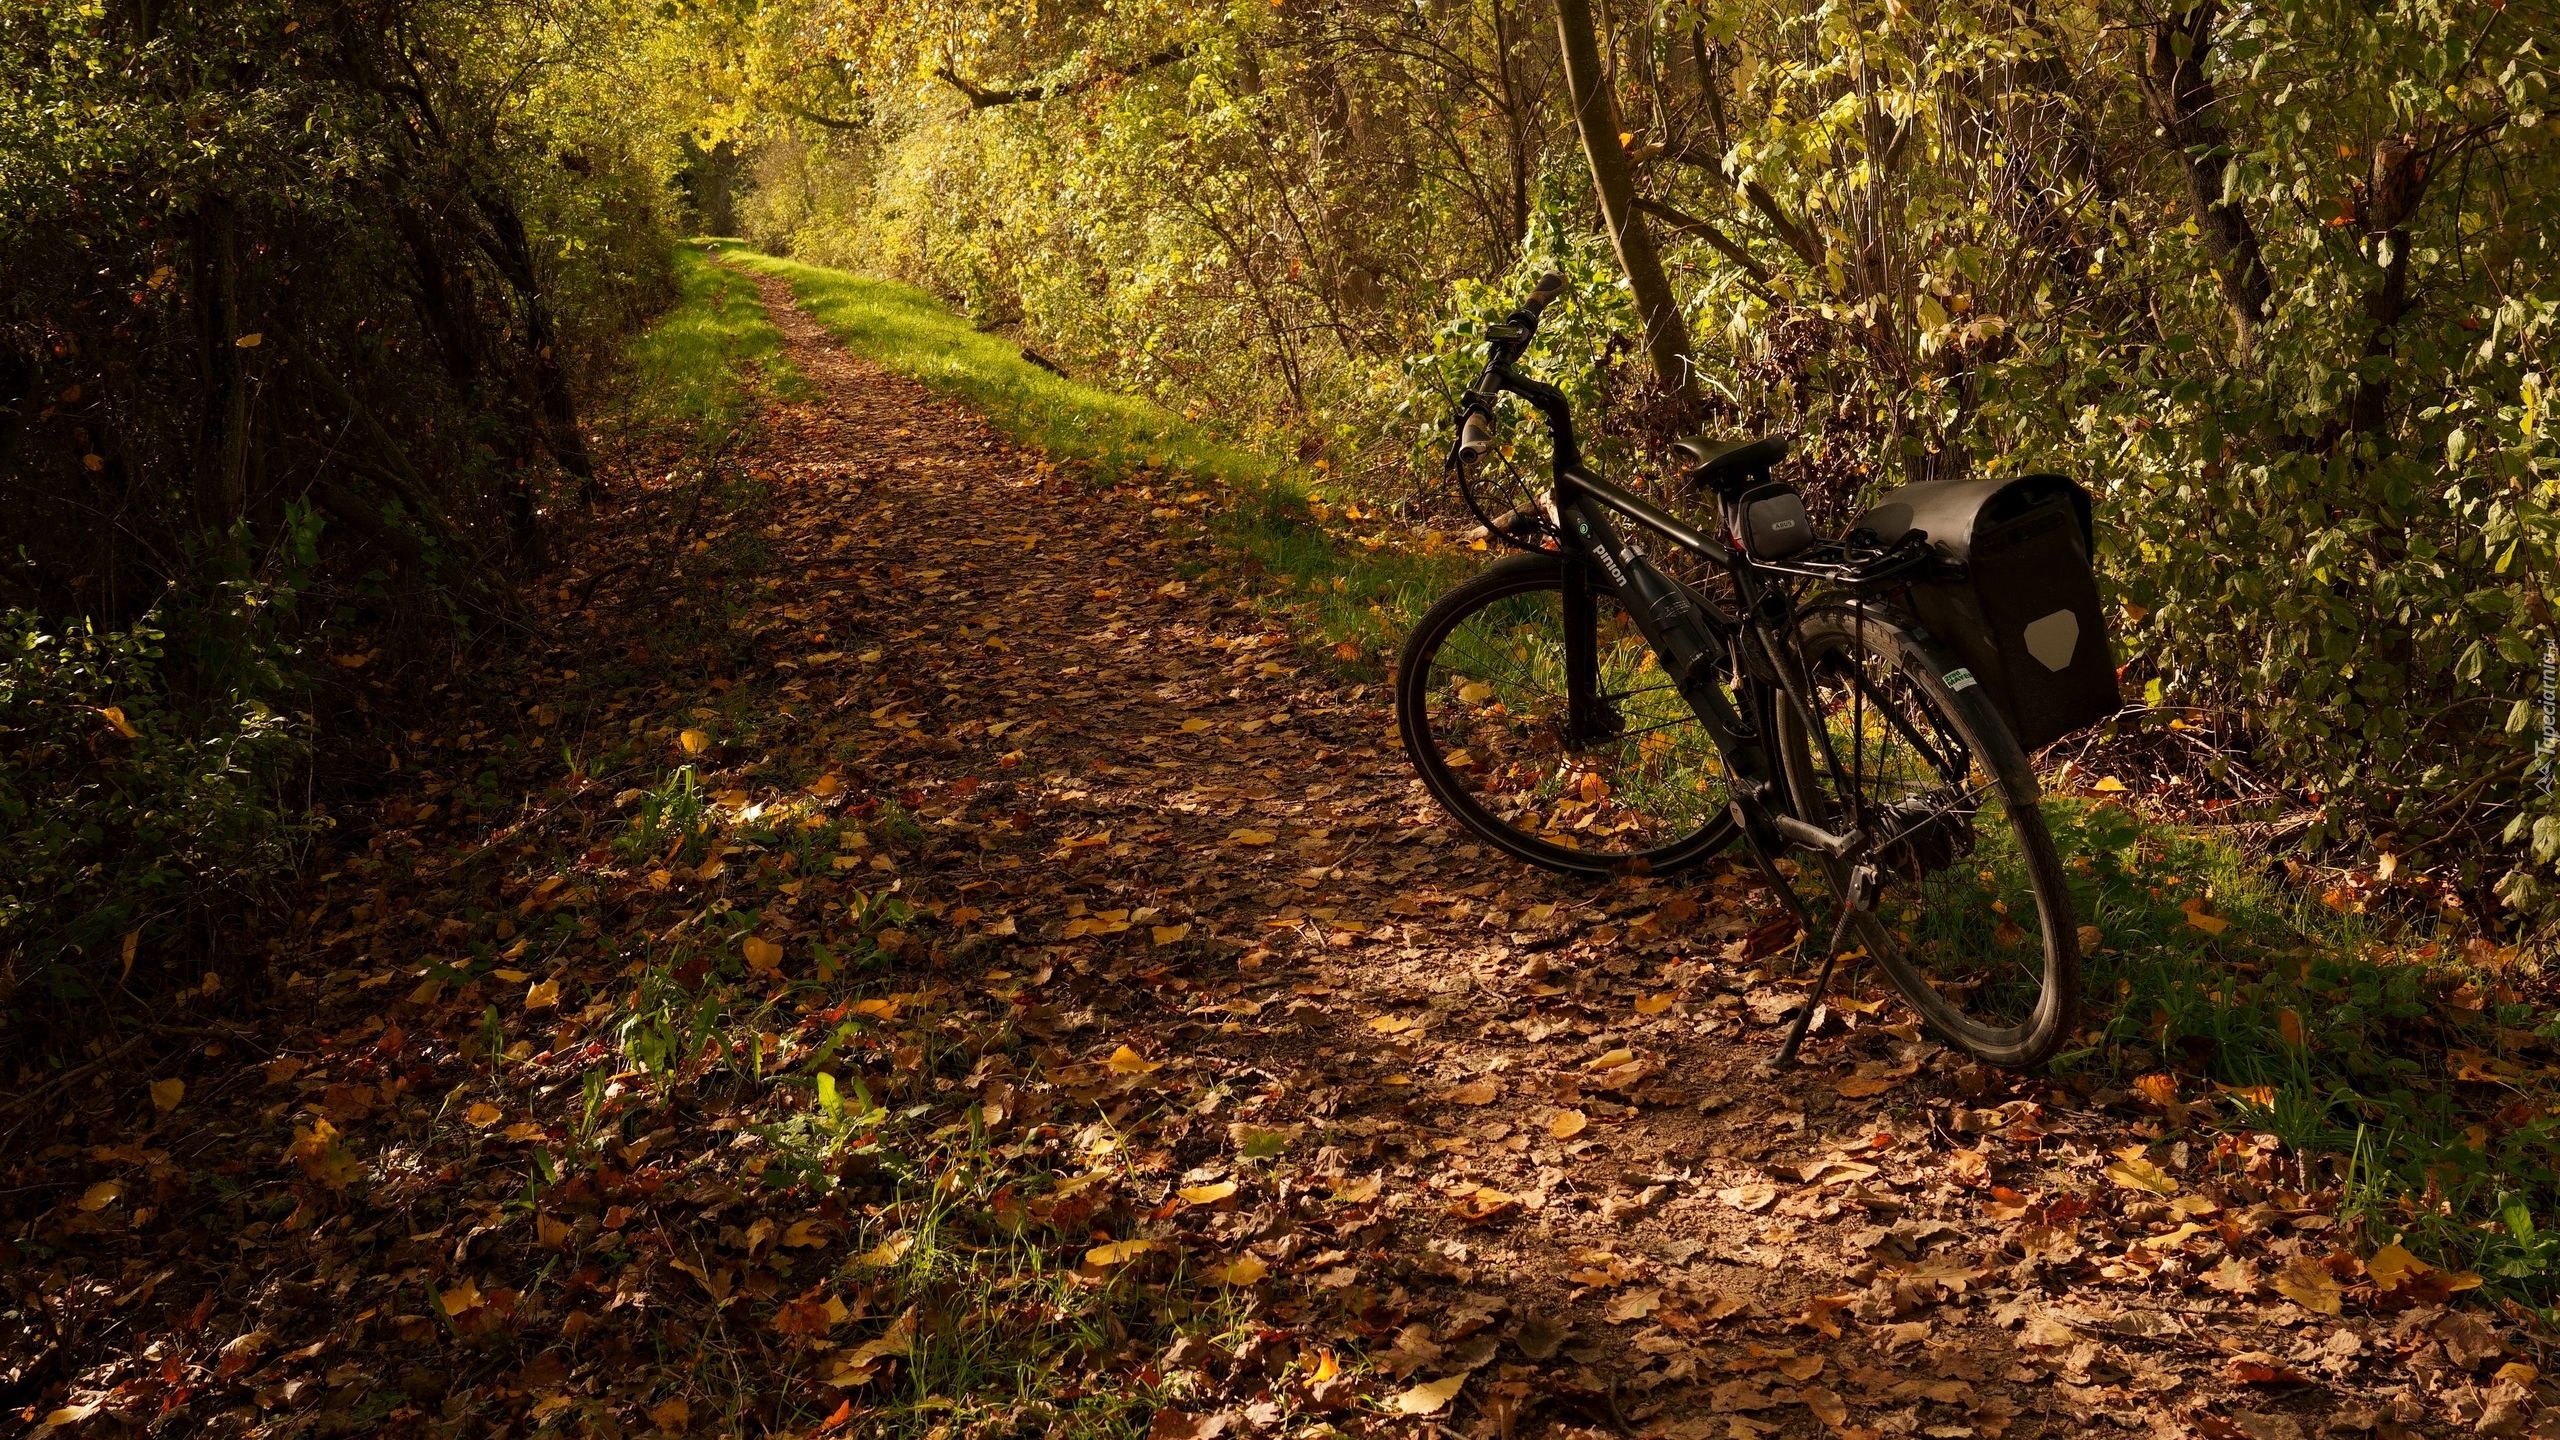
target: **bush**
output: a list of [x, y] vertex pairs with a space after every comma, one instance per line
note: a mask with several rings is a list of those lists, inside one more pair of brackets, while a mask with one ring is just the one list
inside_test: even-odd
[[302, 828], [284, 801], [283, 786], [303, 748], [296, 726], [257, 700], [237, 695], [187, 711], [171, 703], [161, 679], [162, 637], [150, 616], [126, 630], [46, 626], [32, 611], [0, 610], [0, 829], [10, 840], [0, 851], [0, 1025], [14, 1023], [29, 1001], [64, 1001], [99, 995], [122, 984], [138, 961], [196, 947], [224, 919], [290, 869], [291, 848]]

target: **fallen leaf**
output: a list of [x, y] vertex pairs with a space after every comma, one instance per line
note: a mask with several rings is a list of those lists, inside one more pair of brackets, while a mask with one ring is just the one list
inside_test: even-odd
[[177, 1077], [152, 1082], [148, 1088], [155, 1110], [163, 1114], [173, 1110], [183, 1101], [186, 1089], [186, 1081]]
[[2180, 1187], [2178, 1182], [2146, 1157], [2143, 1146], [2136, 1144], [2119, 1151], [2117, 1162], [2106, 1167], [2106, 1176], [2125, 1188], [2164, 1197], [2176, 1195]]
[[1766, 1181], [1751, 1181], [1716, 1191], [1717, 1199], [1730, 1207], [1750, 1213], [1766, 1209], [1776, 1200], [1777, 1194], [1774, 1184]]
[[1581, 1110], [1565, 1110], [1553, 1116], [1548, 1125], [1549, 1132], [1556, 1140], [1565, 1140], [1581, 1133], [1588, 1125], [1588, 1117]]
[[1437, 1381], [1418, 1384], [1393, 1396], [1394, 1406], [1398, 1413], [1415, 1416], [1436, 1414], [1449, 1405], [1463, 1387], [1467, 1377], [1465, 1371]]
[[902, 1233], [887, 1238], [855, 1259], [857, 1264], [877, 1268], [894, 1265], [907, 1254], [914, 1244], [913, 1234]]
[[1635, 1003], [1635, 1009], [1638, 1014], [1651, 1016], [1663, 1014], [1670, 1009], [1676, 998], [1673, 994], [1665, 993], [1641, 997]]
[[781, 945], [757, 936], [749, 936], [743, 941], [742, 948], [743, 954], [751, 970], [764, 973], [772, 973], [778, 971], [784, 952]]
[[2316, 1256], [2304, 1255], [2296, 1258], [2271, 1281], [2276, 1290], [2305, 1308], [2324, 1315], [2339, 1315], [2342, 1309], [2343, 1287]]
[[1626, 1291], [1613, 1300], [1605, 1309], [1604, 1316], [1611, 1323], [1626, 1324], [1645, 1318], [1659, 1308], [1662, 1302], [1662, 1292], [1658, 1287]]
[[111, 1179], [90, 1184], [84, 1191], [78, 1203], [78, 1208], [84, 1212], [95, 1213], [114, 1203], [123, 1193], [124, 1187], [121, 1181]]
[[2124, 794], [2128, 788], [2122, 781], [2112, 776], [2102, 778], [2092, 786], [2093, 792], [2105, 794]]
[[1232, 1286], [1247, 1286], [1257, 1283], [1270, 1272], [1266, 1262], [1251, 1256], [1244, 1256], [1214, 1272], [1222, 1283]]
[[1106, 1267], [1122, 1264], [1155, 1248], [1151, 1240], [1141, 1238], [1103, 1244], [1089, 1249], [1085, 1256], [1086, 1262], [1097, 1267]]
[[1459, 1085], [1446, 1092], [1442, 1098], [1454, 1104], [1470, 1106], [1480, 1106], [1491, 1103], [1499, 1095], [1499, 1087], [1492, 1078], [1486, 1077]]
[[1630, 1049], [1617, 1048], [1608, 1051], [1585, 1062], [1585, 1068], [1595, 1070], [1606, 1070], [1619, 1068], [1633, 1063], [1636, 1057]]
[[463, 1116], [465, 1123], [473, 1128], [486, 1129], [495, 1125], [503, 1118], [505, 1113], [500, 1106], [484, 1101], [474, 1103], [467, 1108]]
[[1111, 1072], [1124, 1076], [1136, 1076], [1151, 1073], [1161, 1068], [1161, 1062], [1150, 1061], [1126, 1044], [1121, 1044], [1105, 1062]]
[[1151, 928], [1153, 942], [1158, 946], [1173, 944], [1185, 939], [1191, 932], [1192, 927], [1188, 922], [1172, 925], [1158, 925]]
[[1271, 844], [1277, 838], [1273, 832], [1249, 828], [1239, 828], [1230, 832], [1226, 839], [1229, 843], [1242, 846], [1258, 846]]
[[2396, 1242], [2391, 1242], [2382, 1247], [2365, 1261], [2367, 1273], [2379, 1289], [2386, 1292], [2394, 1289], [2413, 1277], [2425, 1274], [2434, 1268]]
[[1239, 1188], [1235, 1182], [1229, 1180], [1182, 1188], [1177, 1193], [1182, 1200], [1193, 1205], [1210, 1205], [1235, 1195]]
[[709, 748], [710, 738], [707, 733], [699, 729], [688, 728], [680, 732], [678, 739], [681, 747], [688, 755], [700, 755]]
[[471, 1310], [482, 1307], [486, 1301], [472, 1279], [465, 1278], [460, 1283], [441, 1292], [440, 1301], [446, 1314], [451, 1317], [458, 1317]]
[[1486, 1224], [1515, 1212], [1521, 1207], [1519, 1197], [1490, 1187], [1482, 1187], [1452, 1202], [1448, 1210], [1452, 1216], [1467, 1224]]
[[1834, 1391], [1825, 1387], [1811, 1387], [1799, 1392], [1799, 1398], [1820, 1422], [1835, 1429], [1846, 1426], [1849, 1410], [1842, 1398]]
[[525, 998], [524, 1007], [527, 1011], [546, 1009], [557, 1006], [561, 984], [556, 980], [536, 982], [529, 987]]

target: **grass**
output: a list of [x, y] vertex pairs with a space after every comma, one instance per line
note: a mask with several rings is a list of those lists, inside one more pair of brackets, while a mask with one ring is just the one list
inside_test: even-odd
[[632, 390], [625, 403], [625, 418], [642, 426], [688, 433], [700, 443], [715, 443], [735, 429], [762, 397], [805, 400], [815, 393], [783, 353], [782, 338], [764, 310], [752, 281], [711, 261], [706, 247], [679, 246], [675, 255], [679, 302], [629, 348], [628, 363]]
[[[2236, 1157], [2270, 1134], [2290, 1152], [2289, 1192], [2338, 1209], [2348, 1240], [2366, 1253], [2395, 1239], [2439, 1265], [2478, 1273], [2490, 1291], [2540, 1306], [2560, 1297], [2560, 1258], [2545, 1228], [2560, 1217], [2560, 1094], [2549, 1067], [2519, 1057], [2560, 1044], [2560, 1022], [2542, 1024], [2497, 959], [2333, 909], [2219, 831], [2149, 822], [2109, 797], [2085, 793], [2047, 806], [2074, 871], [2080, 920], [2100, 933], [2086, 964], [2087, 1029], [2055, 1069], [2084, 1093], [2128, 1092], [2157, 1114], [2140, 1128], [2162, 1140], [2191, 1132]], [[1130, 489], [1169, 521], [1198, 515], [1210, 538], [1347, 661], [1363, 664], [1391, 652], [1426, 603], [1478, 560], [1453, 546], [1360, 526], [1357, 500], [1275, 460], [1222, 444], [1154, 404], [1055, 376], [913, 287], [759, 254], [724, 240], [706, 246], [725, 264], [785, 279], [798, 302], [853, 351], [978, 409], [1011, 438], [1087, 468], [1097, 483]]]
[[1195, 517], [1220, 547], [1242, 559], [1267, 598], [1286, 606], [1345, 661], [1370, 664], [1392, 652], [1413, 615], [1472, 566], [1472, 558], [1452, 542], [1415, 546], [1412, 536], [1385, 531], [1376, 515], [1340, 502], [1311, 474], [1216, 440], [1149, 401], [1063, 378], [1026, 359], [1017, 345], [975, 327], [924, 291], [899, 283], [761, 254], [733, 241], [709, 241], [705, 247], [725, 264], [786, 280], [799, 304], [851, 351], [973, 407], [1012, 440], [1081, 466], [1100, 484], [1131, 489], [1162, 518]]

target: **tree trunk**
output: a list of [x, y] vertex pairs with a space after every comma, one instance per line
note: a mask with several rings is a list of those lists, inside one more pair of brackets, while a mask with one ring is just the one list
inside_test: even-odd
[[1645, 348], [1657, 380], [1687, 413], [1699, 408], [1685, 322], [1637, 206], [1616, 105], [1609, 91], [1588, 0], [1556, 0], [1560, 47], [1578, 132], [1591, 168], [1603, 216], [1645, 329]]
[[2212, 260], [2235, 331], [2235, 357], [2245, 363], [2252, 354], [2273, 293], [2253, 223], [2235, 196], [2225, 196], [2225, 172], [2233, 152], [2208, 66], [2219, 18], [2217, 0], [2197, 0], [2189, 7], [2153, 25], [2146, 37], [2141, 84], [2148, 109], [2178, 156], [2198, 217], [2200, 237]]

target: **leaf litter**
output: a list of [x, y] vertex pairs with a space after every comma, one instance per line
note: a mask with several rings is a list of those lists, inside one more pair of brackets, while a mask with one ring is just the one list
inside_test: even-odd
[[2040, 1082], [1990, 1076], [1924, 1040], [1870, 975], [1851, 974], [1824, 1008], [1805, 1072], [1769, 1079], [1756, 1066], [1805, 997], [1787, 945], [1740, 874], [1574, 886], [1521, 870], [1444, 826], [1395, 753], [1378, 683], [1313, 666], [1198, 525], [1216, 495], [1148, 470], [1099, 490], [924, 391], [848, 358], [767, 286], [792, 357], [825, 398], [776, 407], [728, 468], [718, 513], [660, 576], [601, 559], [685, 511], [684, 480], [640, 480], [624, 533], [593, 536], [591, 608], [558, 613], [551, 645], [411, 741], [387, 798], [352, 815], [258, 1006], [212, 1005], [153, 1080], [89, 1094], [12, 1164], [0, 1378], [41, 1433], [337, 1434], [524, 1426], [593, 1434], [1294, 1433], [2028, 1435], [2129, 1415], [2204, 1434], [2310, 1434], [2325, 1417], [2378, 1433], [2424, 1421], [2522, 1435], [2546, 1392], [2509, 1317], [2459, 1307], [2474, 1285], [2388, 1244], [2361, 1260], [2271, 1137], [2178, 1138], [2175, 1081], [2144, 1088], [2160, 1116], [2128, 1122]]

